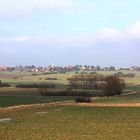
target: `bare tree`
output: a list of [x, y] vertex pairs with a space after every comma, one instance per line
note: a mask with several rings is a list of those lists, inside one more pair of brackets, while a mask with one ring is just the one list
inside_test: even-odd
[[94, 90], [99, 89], [100, 85], [103, 80], [103, 76], [94, 74], [82, 74], [78, 75], [75, 75], [68, 79], [70, 84], [70, 88], [75, 89], [96, 89]]
[[122, 91], [125, 87], [125, 81], [124, 80], [119, 78], [115, 76], [107, 76], [105, 79], [103, 86], [103, 91], [105, 96], [109, 96], [118, 95], [122, 94]]

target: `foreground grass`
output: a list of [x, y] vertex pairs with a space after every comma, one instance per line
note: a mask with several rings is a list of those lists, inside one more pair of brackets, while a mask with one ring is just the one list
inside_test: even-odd
[[21, 110], [4, 113], [0, 113], [0, 118], [11, 118], [12, 120], [8, 122], [0, 122], [0, 139], [7, 140], [46, 140], [94, 140], [92, 139], [99, 140], [139, 140], [140, 134], [140, 122], [139, 118], [140, 114], [140, 108], [132, 107], [114, 107], [116, 108], [110, 107], [91, 107], [69, 106], [48, 106], [48, 107], [28, 109]]

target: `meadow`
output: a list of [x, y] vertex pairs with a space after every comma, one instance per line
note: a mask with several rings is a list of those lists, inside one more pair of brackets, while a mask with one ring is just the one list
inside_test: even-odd
[[8, 118], [11, 120], [7, 121], [0, 122], [0, 139], [5, 140], [28, 140], [26, 139], [33, 140], [78, 140], [76, 139], [85, 140], [94, 140], [92, 139], [101, 140], [139, 140], [140, 133], [140, 122], [139, 118], [140, 114], [140, 108], [136, 107], [102, 107], [68, 106], [62, 106], [56, 105], [58, 106], [49, 106], [38, 108], [27, 109], [17, 110], [13, 110], [9, 112], [1, 113], [0, 119], [3, 118]]
[[[47, 74], [45, 75], [41, 73], [23, 72], [1, 72], [0, 75], [0, 80], [3, 82], [9, 83], [12, 87], [6, 88], [0, 88], [0, 107], [5, 107], [9, 106], [27, 104], [40, 103], [44, 103], [58, 101], [62, 101], [74, 99], [73, 97], [44, 97], [46, 96], [42, 97], [39, 93], [39, 90], [35, 88], [26, 89], [24, 88], [16, 88], [16, 85], [19, 84], [35, 84], [33, 83], [40, 84], [54, 84], [56, 85], [56, 89], [59, 90], [67, 88], [68, 80], [66, 79], [75, 74], [75, 73], [58, 74]], [[104, 98], [94, 99], [95, 102], [112, 102], [116, 103], [123, 102], [139, 102], [140, 98], [140, 72], [135, 72], [136, 76], [132, 78], [125, 78], [126, 84], [125, 92], [135, 92], [135, 94], [126, 96], [116, 97]], [[100, 71], [97, 73], [104, 75], [109, 75], [117, 72], [107, 71]], [[48, 78], [56, 78], [56, 80], [45, 80]], [[127, 71], [123, 71], [123, 73], [128, 73]]]
[[53, 97], [49, 96], [50, 97], [46, 96], [41, 96], [38, 90], [39, 89], [32, 88], [30, 89], [18, 88], [12, 87], [14, 88], [1, 88], [0, 91], [0, 108], [2, 107], [6, 107], [20, 105], [34, 104], [41, 103], [57, 102], [60, 101], [68, 101], [74, 99], [73, 97], [69, 97], [61, 96], [63, 97], [51, 96]]
[[[22, 83], [25, 84], [41, 83], [46, 84], [51, 83], [56, 84], [57, 89], [61, 90], [62, 88], [66, 88], [68, 83], [67, 78], [74, 74], [73, 73], [61, 74], [53, 74], [43, 75], [40, 73], [37, 75], [33, 76], [33, 73], [12, 73], [9, 72], [0, 74], [0, 78], [2, 82], [6, 82], [12, 85], [12, 87], [6, 88], [0, 88], [0, 139], [5, 140], [78, 140], [76, 139], [85, 140], [94, 140], [92, 139], [101, 140], [140, 140], [140, 123], [139, 119], [140, 115], [140, 107], [132, 106], [134, 107], [118, 107], [117, 104], [133, 104], [140, 103], [140, 72], [135, 72], [136, 76], [133, 78], [125, 78], [126, 83], [126, 87], [123, 95], [119, 96], [109, 97], [98, 97], [100, 98], [93, 97], [92, 106], [81, 106], [77, 104], [73, 101], [75, 97], [69, 97], [64, 96], [60, 97], [54, 96], [41, 96], [38, 89], [34, 88], [24, 89], [26, 88], [16, 88], [16, 84]], [[4, 107], [10, 107], [20, 105], [36, 104], [39, 103], [43, 103], [45, 106], [34, 106], [26, 108], [15, 109], [3, 110], [1, 109], [7, 109]], [[106, 75], [112, 74], [114, 72], [106, 72], [102, 71], [98, 73]], [[63, 104], [63, 101], [68, 101], [75, 104], [73, 105], [69, 105]], [[109, 103], [117, 105], [115, 107], [111, 106], [102, 106], [102, 104], [111, 104]], [[56, 78], [58, 80], [44, 80], [49, 77]], [[51, 102], [61, 102], [58, 104], [45, 104]], [[94, 104], [100, 104], [100, 107], [94, 106]]]

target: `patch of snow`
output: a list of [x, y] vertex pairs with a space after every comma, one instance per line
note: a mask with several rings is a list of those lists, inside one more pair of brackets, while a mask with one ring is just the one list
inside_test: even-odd
[[34, 114], [47, 114], [49, 112], [37, 112]]
[[56, 109], [53, 111], [57, 112], [62, 111], [60, 109]]
[[2, 118], [1, 120], [0, 118], [0, 123], [3, 122], [8, 122], [13, 119], [9, 118]]

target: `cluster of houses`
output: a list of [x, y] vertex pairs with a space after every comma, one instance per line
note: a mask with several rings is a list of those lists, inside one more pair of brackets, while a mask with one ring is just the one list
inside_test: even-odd
[[133, 66], [129, 68], [121, 68], [117, 69], [117, 68], [113, 66], [107, 67], [95, 66], [83, 65], [79, 65], [71, 66], [73, 65], [68, 65], [61, 67], [63, 66], [54, 66], [54, 65], [52, 66], [50, 65], [46, 67], [38, 67], [34, 65], [29, 66], [25, 66], [19, 65], [21, 66], [8, 67], [4, 66], [0, 66], [0, 71], [6, 71], [15, 72], [13, 71], [19, 72], [17, 71], [22, 72], [41, 72], [50, 73], [52, 72], [63, 73], [71, 71], [110, 71], [121, 70], [136, 71], [140, 71], [140, 67], [134, 66]]

